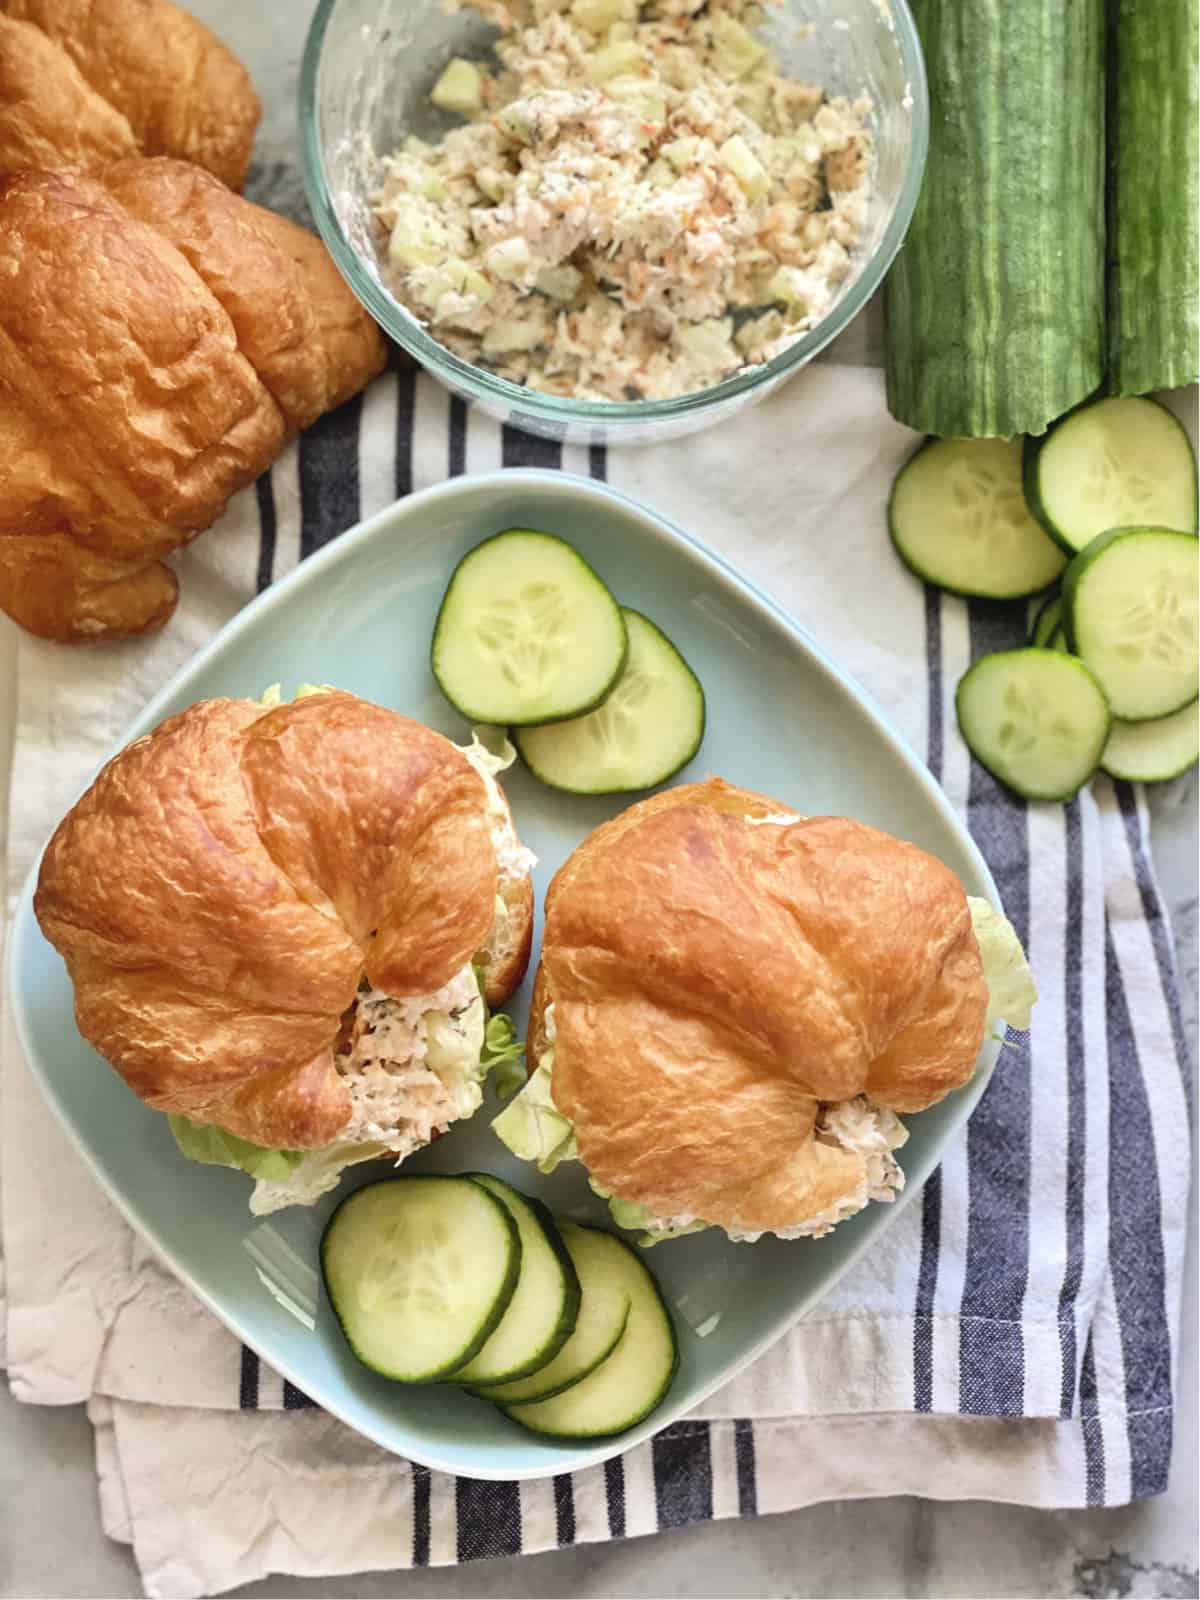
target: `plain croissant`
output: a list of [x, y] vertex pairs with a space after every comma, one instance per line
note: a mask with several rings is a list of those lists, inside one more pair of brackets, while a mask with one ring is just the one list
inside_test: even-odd
[[0, 606], [34, 634], [67, 642], [138, 634], [163, 626], [176, 605], [177, 579], [160, 558], [214, 523], [233, 493], [265, 471], [290, 435], [351, 396], [384, 367], [387, 346], [315, 235], [242, 199], [197, 166], [165, 158], [132, 158], [93, 174], [27, 172], [0, 179]]
[[173, 156], [193, 161], [238, 190], [243, 185], [261, 106], [248, 74], [236, 57], [195, 17], [166, 0], [0, 0], [0, 176], [24, 169], [99, 168], [136, 154]]

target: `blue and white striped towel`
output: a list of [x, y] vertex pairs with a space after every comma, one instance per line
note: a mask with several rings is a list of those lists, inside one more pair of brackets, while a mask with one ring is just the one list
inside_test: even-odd
[[568, 450], [499, 428], [410, 371], [390, 372], [362, 398], [318, 424], [184, 556], [181, 612], [161, 638], [81, 654], [19, 639], [16, 777], [9, 842], [10, 895], [78, 783], [157, 685], [250, 596], [362, 516], [449, 474], [530, 463], [604, 476], [706, 539], [769, 590], [867, 685], [939, 778], [983, 849], [1036, 971], [1041, 997], [1032, 1034], [1007, 1053], [967, 1132], [886, 1239], [808, 1320], [695, 1415], [603, 1469], [525, 1486], [457, 1481], [397, 1461], [349, 1433], [247, 1353], [163, 1272], [104, 1203], [48, 1119], [6, 1035], [2, 1164], [8, 1367], [14, 1393], [35, 1404], [91, 1399], [107, 1529], [133, 1541], [149, 1594], [206, 1594], [275, 1570], [310, 1573], [465, 1561], [848, 1497], [896, 1493], [1065, 1506], [1117, 1504], [1164, 1488], [1171, 1450], [1172, 1381], [1189, 1174], [1189, 1071], [1168, 927], [1150, 865], [1146, 808], [1135, 789], [1101, 780], [1069, 807], [1020, 805], [970, 762], [953, 722], [953, 686], [972, 658], [1022, 639], [1021, 609], [958, 601], [923, 589], [891, 556], [882, 521], [887, 488], [913, 437], [887, 417], [877, 372], [819, 366], [730, 427], [645, 453]]

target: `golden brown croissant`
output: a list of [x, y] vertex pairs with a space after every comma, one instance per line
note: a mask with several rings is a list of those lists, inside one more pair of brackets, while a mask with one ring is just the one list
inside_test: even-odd
[[[347, 1045], [367, 1027], [398, 1027], [406, 1004], [420, 1016], [457, 991], [483, 1014], [471, 965], [485, 951], [485, 997], [499, 1005], [519, 983], [528, 960], [533, 904], [528, 861], [499, 788], [462, 750], [425, 726], [345, 693], [327, 690], [266, 711], [259, 702], [229, 699], [200, 702], [129, 746], [110, 762], [56, 830], [41, 866], [34, 911], [47, 938], [63, 955], [72, 979], [79, 1030], [146, 1102], [269, 1147], [318, 1148], [340, 1139], [364, 1139], [382, 1116], [377, 1089]], [[416, 1082], [425, 1098], [438, 1085]]]
[[386, 344], [314, 235], [240, 198], [195, 165], [163, 158], [131, 158], [92, 175], [28, 172], [0, 182], [0, 606], [33, 633], [67, 642], [134, 634], [161, 627], [175, 607], [177, 580], [160, 558], [215, 522], [232, 494], [268, 468], [288, 436], [352, 395], [383, 368]]
[[590, 836], [555, 876], [547, 896], [545, 934], [530, 1023], [530, 1060], [553, 1043], [552, 1101], [573, 1123], [580, 1157], [600, 1188], [666, 1221], [697, 1218], [737, 1233], [816, 1231], [864, 1203], [872, 1183], [867, 1145], [830, 1128], [829, 1109], [856, 1102], [849, 1115], [870, 1133], [876, 1106], [900, 1143], [904, 1132], [889, 1114], [924, 1109], [972, 1076], [983, 1040], [989, 995], [965, 891], [950, 869], [913, 845], [847, 818], [797, 818], [764, 796], [712, 780], [666, 791], [634, 806]]
[[166, 0], [0, 0], [0, 176], [28, 168], [100, 168], [119, 158], [140, 154], [173, 156], [197, 163], [237, 190], [243, 184], [261, 108], [249, 76], [237, 58], [195, 17]]

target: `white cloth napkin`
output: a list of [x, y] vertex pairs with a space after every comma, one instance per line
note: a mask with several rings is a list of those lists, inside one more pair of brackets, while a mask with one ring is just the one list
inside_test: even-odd
[[1169, 934], [1149, 864], [1147, 815], [1136, 791], [1100, 781], [1073, 806], [1024, 808], [972, 766], [953, 722], [953, 686], [974, 654], [1021, 640], [1020, 608], [971, 605], [923, 590], [889, 550], [883, 512], [891, 479], [915, 437], [888, 418], [878, 372], [815, 366], [736, 424], [652, 451], [608, 454], [534, 443], [471, 413], [426, 378], [395, 371], [313, 430], [179, 560], [184, 594], [177, 617], [158, 638], [80, 651], [15, 638], [15, 767], [8, 840], [9, 905], [55, 823], [143, 702], [259, 588], [348, 524], [450, 473], [532, 462], [599, 474], [699, 534], [772, 594], [866, 685], [939, 778], [977, 836], [1030, 953], [1042, 996], [1031, 1038], [1014, 1042], [978, 1112], [920, 1201], [811, 1317], [686, 1421], [604, 1469], [522, 1486], [469, 1484], [399, 1462], [316, 1410], [251, 1356], [170, 1276], [112, 1210], [64, 1139], [26, 1072], [8, 1019], [0, 1043], [0, 1185], [7, 1292], [3, 1323], [12, 1393], [33, 1404], [91, 1403], [105, 1529], [133, 1544], [148, 1594], [169, 1599], [215, 1593], [273, 1571], [316, 1574], [473, 1559], [856, 1496], [903, 1493], [1057, 1506], [1119, 1503], [1165, 1486], [1188, 1173], [1187, 1072]]

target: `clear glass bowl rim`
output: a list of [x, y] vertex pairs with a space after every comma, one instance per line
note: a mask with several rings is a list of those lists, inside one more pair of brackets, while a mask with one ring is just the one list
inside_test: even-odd
[[343, 230], [332, 203], [317, 123], [316, 92], [322, 51], [329, 23], [340, 0], [319, 0], [308, 32], [300, 71], [299, 100], [305, 190], [320, 234], [348, 284], [390, 338], [447, 383], [553, 426], [592, 421], [600, 429], [606, 424], [660, 421], [717, 408], [801, 367], [840, 334], [879, 286], [904, 240], [920, 191], [928, 149], [929, 115], [927, 80], [918, 33], [907, 0], [877, 0], [881, 13], [889, 20], [896, 36], [911, 98], [912, 138], [900, 192], [881, 238], [850, 287], [820, 323], [778, 356], [705, 389], [672, 399], [620, 402], [574, 400], [534, 391], [462, 360], [397, 310], [397, 304], [365, 267]]

